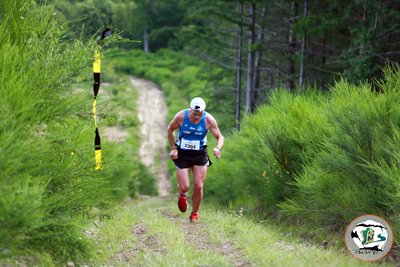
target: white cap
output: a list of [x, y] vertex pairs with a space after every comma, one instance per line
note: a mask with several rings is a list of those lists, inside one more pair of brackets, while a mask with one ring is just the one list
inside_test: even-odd
[[206, 106], [205, 101], [200, 97], [196, 97], [192, 99], [190, 103], [190, 108], [197, 111], [201, 111], [200, 112], [205, 110]]

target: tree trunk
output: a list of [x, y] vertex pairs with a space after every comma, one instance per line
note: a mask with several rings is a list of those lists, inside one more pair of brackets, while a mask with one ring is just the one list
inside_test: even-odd
[[[367, 14], [368, 10], [367, 9], [367, 0], [364, 0], [363, 5], [363, 16], [362, 18], [364, 27], [366, 32], [368, 31], [368, 27]], [[362, 59], [364, 56], [364, 54], [366, 43], [365, 44], [364, 42], [360, 44], [360, 47], [359, 52]]]
[[296, 37], [293, 30], [293, 26], [296, 18], [298, 15], [298, 4], [293, 1], [291, 4], [291, 15], [289, 29], [289, 36], [288, 40], [289, 48], [289, 66], [288, 70], [289, 78], [287, 85], [288, 89], [292, 92], [294, 90], [295, 84], [294, 80], [295, 78], [295, 64], [296, 44], [297, 42]]
[[147, 23], [147, 19], [145, 22], [144, 31], [144, 38], [143, 36], [144, 42], [144, 52], [148, 53], [149, 51], [148, 35]]
[[322, 44], [321, 62], [322, 69], [323, 68], [325, 68], [325, 65], [327, 61], [326, 59], [327, 49], [327, 40], [325, 32], [323, 35]]
[[243, 26], [242, 28], [243, 20], [243, 2], [239, 2], [239, 10], [240, 22], [237, 34], [237, 42], [236, 63], [236, 85], [235, 106], [235, 126], [236, 130], [240, 131], [240, 122], [241, 116], [240, 112], [241, 100], [241, 69], [242, 53], [241, 55], [242, 49], [242, 44]]
[[[301, 44], [301, 59], [300, 66], [299, 85], [299, 89], [301, 92], [303, 88], [304, 78], [304, 58], [305, 50], [306, 34], [306, 30], [304, 30]], [[304, 10], [303, 8], [304, 14], [303, 12], [304, 19], [307, 15], [308, 9], [308, 5], [307, 0], [304, 0]]]
[[261, 85], [260, 87], [261, 66], [263, 51], [263, 46], [265, 34], [264, 33], [265, 29], [265, 25], [266, 7], [263, 7], [261, 15], [261, 19], [260, 28], [257, 38], [258, 45], [258, 49], [256, 54], [255, 63], [254, 87], [254, 89], [252, 103], [253, 104], [252, 109], [254, 112], [259, 92]]
[[256, 7], [255, 3], [251, 3], [249, 9], [249, 25], [248, 48], [248, 75], [247, 79], [246, 102], [246, 113], [249, 114], [252, 112], [253, 103], [252, 102], [253, 98], [254, 84], [254, 78], [253, 80], [254, 72], [254, 58], [255, 52], [254, 54], [255, 32], [255, 18], [256, 16], [255, 11]]
[[147, 53], [149, 52], [149, 48], [148, 33], [148, 25], [149, 7], [150, 5], [149, 0], [145, 0], [145, 16], [144, 29], [143, 34], [144, 48], [144, 52]]

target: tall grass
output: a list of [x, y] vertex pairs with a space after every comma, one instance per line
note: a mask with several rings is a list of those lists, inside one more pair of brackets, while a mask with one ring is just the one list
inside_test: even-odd
[[397, 106], [400, 96], [398, 88], [400, 81], [400, 71], [389, 67], [385, 71], [385, 79], [376, 83], [382, 93], [373, 92], [371, 84], [356, 86], [341, 80], [332, 86], [331, 92], [324, 96], [311, 91], [301, 95], [293, 95], [283, 91], [276, 92], [272, 95], [270, 104], [260, 108], [255, 114], [244, 119], [242, 131], [227, 138], [220, 165], [210, 169], [205, 193], [223, 200], [243, 204], [246, 197], [253, 199], [252, 204], [267, 212], [299, 221], [323, 224], [328, 228], [343, 229], [351, 220], [360, 215], [370, 213], [386, 217], [393, 225], [397, 234], [400, 230], [398, 221], [399, 197], [399, 150], [400, 112]]
[[56, 14], [51, 7], [38, 5], [31, 1], [20, 0], [18, 1], [2, 1], [0, 13], [0, 145], [0, 263], [6, 259], [12, 263], [14, 257], [27, 257], [30, 263], [66, 263], [69, 259], [77, 262], [82, 261], [91, 254], [90, 245], [83, 232], [84, 214], [92, 213], [92, 207], [106, 204], [116, 199], [115, 188], [112, 183], [112, 162], [105, 162], [104, 171], [94, 172], [94, 153], [93, 149], [94, 129], [90, 114], [91, 102], [84, 93], [72, 90], [71, 84], [75, 78], [90, 73], [94, 41], [85, 44], [78, 40], [73, 40], [66, 26], [58, 22]]

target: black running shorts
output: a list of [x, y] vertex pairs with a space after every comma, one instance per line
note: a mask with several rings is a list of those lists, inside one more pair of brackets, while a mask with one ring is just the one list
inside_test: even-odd
[[189, 150], [182, 150], [178, 148], [178, 157], [174, 162], [177, 167], [181, 169], [185, 168], [189, 168], [195, 165], [200, 166], [211, 165], [211, 163], [208, 156], [207, 151], [204, 147], [204, 149], [199, 151]]

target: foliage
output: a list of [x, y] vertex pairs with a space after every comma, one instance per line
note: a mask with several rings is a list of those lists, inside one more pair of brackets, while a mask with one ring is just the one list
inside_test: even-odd
[[207, 110], [213, 114], [217, 119], [222, 129], [227, 130], [233, 127], [232, 123], [229, 117], [223, 116], [232, 105], [232, 101], [229, 96], [217, 97], [221, 93], [219, 88], [226, 88], [229, 82], [224, 76], [224, 71], [219, 68], [213, 68], [207, 64], [191, 57], [169, 50], [161, 50], [156, 53], [148, 54], [138, 50], [124, 51], [118, 49], [112, 57], [115, 63], [115, 69], [120, 72], [132, 74], [136, 76], [148, 79], [160, 84], [166, 95], [167, 106], [169, 107], [168, 116], [168, 120], [171, 120], [175, 113], [187, 107], [191, 98], [196, 96], [200, 96], [204, 98], [207, 104]]
[[[253, 107], [266, 103], [271, 92], [283, 86], [293, 91], [299, 85], [301, 65], [304, 72], [304, 84], [315, 87], [319, 90], [328, 90], [329, 84], [343, 76], [349, 82], [356, 84], [382, 77], [381, 67], [388, 63], [399, 63], [399, 46], [400, 28], [397, 22], [400, 17], [400, 6], [391, 0], [351, 1], [327, 1], [309, 2], [301, 0], [289, 1], [220, 1], [202, 0], [198, 1], [180, 0], [160, 0], [156, 1], [142, 0], [129, 1], [125, 0], [86, 0], [82, 1], [70, 0], [51, 0], [68, 21], [72, 31], [87, 38], [105, 24], [111, 25], [113, 30], [122, 31], [122, 36], [139, 42], [124, 41], [123, 48], [143, 48], [148, 45], [149, 51], [154, 52], [165, 49], [183, 52], [190, 56], [206, 62], [212, 67], [218, 70], [208, 77], [209, 80], [225, 79], [223, 87], [214, 87], [212, 93], [215, 100], [228, 99], [229, 101], [221, 101], [216, 105], [232, 112], [229, 121], [234, 118], [233, 100], [235, 96], [234, 87], [236, 80], [237, 51], [241, 50], [241, 86], [243, 92], [247, 84], [247, 79], [251, 79], [257, 87], [251, 101]], [[256, 34], [256, 42], [249, 47], [248, 33], [251, 28], [249, 21], [249, 5], [255, 3]], [[255, 52], [257, 64], [252, 78], [249, 73], [250, 67], [247, 60], [249, 51]], [[243, 111], [246, 95], [242, 92], [239, 107]], [[238, 28], [242, 29], [242, 46], [238, 47]], [[240, 22], [239, 7], [240, 2], [244, 5], [242, 22]], [[304, 55], [301, 48], [304, 44]], [[303, 16], [306, 8], [307, 15]], [[172, 87], [169, 91], [177, 90]]]
[[[331, 129], [326, 137], [316, 160], [308, 165], [303, 175], [299, 176], [297, 180], [298, 191], [295, 197], [283, 206], [287, 213], [301, 215], [313, 213], [313, 218], [318, 218], [332, 224], [339, 224], [346, 223], [357, 215], [369, 213], [381, 215], [389, 219], [397, 209], [398, 202], [396, 194], [397, 182], [396, 165], [392, 165], [398, 156], [398, 149], [392, 145], [398, 143], [397, 134], [400, 124], [398, 111], [396, 102], [399, 98], [398, 89], [390, 86], [386, 83], [380, 83], [385, 93], [377, 95], [371, 92], [371, 88], [368, 84], [357, 88], [344, 82], [340, 82], [335, 85], [330, 105], [325, 110]], [[393, 77], [393, 70], [386, 70], [387, 76], [396, 80], [400, 77]]]
[[102, 207], [126, 196], [130, 176], [118, 176], [118, 171], [113, 170], [111, 166], [117, 166], [112, 156], [105, 161], [103, 170], [95, 172], [93, 144], [94, 130], [91, 112], [91, 98], [81, 90], [72, 88], [72, 83], [88, 73], [88, 68], [92, 62], [94, 40], [89, 40], [86, 44], [79, 40], [71, 41], [67, 26], [59, 21], [53, 8], [36, 4], [31, 1], [2, 1], [0, 28], [0, 111], [2, 115], [0, 124], [0, 260], [6, 258], [10, 261], [26, 258], [28, 263], [64, 265], [69, 259], [78, 263], [92, 255], [91, 244], [83, 232], [87, 213], [91, 216], [99, 212], [93, 207]]
[[[222, 173], [226, 168], [227, 174], [221, 175], [221, 170], [219, 166], [215, 169], [211, 168], [209, 174], [211, 180], [218, 180], [219, 185], [229, 184], [228, 189], [233, 193], [221, 194], [233, 200], [237, 194], [242, 196], [241, 201], [251, 192], [251, 198], [256, 200], [257, 205], [269, 211], [276, 209], [276, 205], [293, 194], [295, 176], [303, 171], [303, 165], [314, 158], [319, 144], [317, 140], [321, 140], [323, 132], [326, 127], [325, 118], [320, 114], [322, 97], [314, 92], [301, 96], [296, 96], [284, 91], [278, 91], [271, 96], [271, 105], [262, 107], [258, 110], [256, 115], [249, 116], [244, 119], [241, 132], [236, 133], [227, 139], [223, 154], [227, 156], [226, 161], [222, 159]], [[318, 130], [317, 126], [324, 126]], [[214, 179], [214, 175], [219, 177]], [[215, 190], [219, 196], [219, 191]], [[241, 156], [236, 158], [237, 154]], [[235, 180], [244, 180], [239, 182]]]
[[[91, 244], [82, 231], [86, 214], [93, 215], [102, 207], [128, 195], [136, 196], [140, 193], [155, 194], [154, 179], [137, 160], [138, 138], [136, 134], [137, 119], [120, 116], [116, 106], [134, 113], [135, 103], [125, 100], [127, 92], [120, 76], [122, 72], [153, 80], [165, 90], [170, 118], [178, 111], [186, 107], [191, 98], [199, 95], [205, 98], [208, 109], [217, 119], [224, 134], [233, 127], [233, 76], [236, 32], [238, 25], [235, 2], [199, 1], [192, 5], [192, 1], [130, 1], [120, 0], [50, 1], [57, 9], [38, 3], [43, 1], [16, 0], [0, 3], [0, 171], [0, 258], [15, 259], [28, 257], [27, 261], [39, 265], [64, 264], [69, 260], [79, 263], [92, 256]], [[287, 12], [291, 5], [301, 1], [270, 1], [267, 7], [267, 23], [265, 43], [252, 46], [257, 52], [264, 51], [262, 97], [259, 102], [269, 100], [271, 104], [259, 108], [257, 114], [245, 118], [241, 131], [226, 139], [223, 155], [210, 170], [205, 193], [232, 205], [252, 205], [275, 216], [283, 215], [294, 221], [325, 223], [326, 227], [340, 229], [354, 217], [364, 213], [375, 213], [390, 219], [397, 235], [400, 229], [398, 210], [400, 203], [399, 163], [400, 116], [398, 107], [400, 72], [388, 67], [382, 80], [376, 80], [373, 86], [362, 81], [382, 75], [379, 66], [389, 62], [398, 62], [399, 6], [392, 1], [322, 1], [312, 5], [308, 16], [301, 19], [298, 12]], [[111, 87], [109, 92], [116, 104], [99, 110], [102, 126], [123, 127], [131, 134], [123, 145], [105, 141], [103, 171], [93, 172], [93, 129], [91, 111], [91, 95], [71, 87], [72, 83], [89, 73], [95, 43], [91, 36], [105, 24], [122, 29], [127, 38], [142, 38], [145, 24], [149, 31], [151, 53], [117, 50], [106, 55], [113, 58], [115, 66], [106, 66], [106, 79], [121, 85]], [[323, 86], [342, 72], [346, 79], [335, 84], [327, 96], [310, 90], [294, 96], [282, 90], [267, 96], [266, 92], [299, 77], [287, 71], [290, 62], [300, 64], [299, 52], [288, 53], [287, 34], [292, 31], [298, 40], [307, 32], [305, 61], [307, 80]], [[189, 55], [170, 50], [164, 47], [186, 51]], [[245, 33], [249, 28], [246, 21], [242, 25]], [[108, 102], [99, 99], [99, 108]], [[232, 223], [230, 230], [239, 232]], [[197, 58], [208, 59], [211, 64]], [[82, 38], [75, 37], [79, 32]]]
[[380, 215], [392, 222], [395, 232], [399, 231], [396, 213], [399, 207], [398, 182], [399, 158], [398, 143], [400, 124], [397, 105], [400, 96], [398, 89], [400, 78], [400, 72], [394, 68], [387, 67], [385, 71], [385, 79], [376, 82], [382, 93], [374, 93], [370, 84], [355, 86], [343, 80], [338, 82], [333, 86], [329, 95], [321, 95], [311, 91], [301, 95], [293, 95], [283, 91], [271, 95], [271, 104], [261, 107], [256, 114], [245, 118], [242, 130], [227, 139], [222, 158], [215, 167], [210, 168], [205, 194], [212, 195], [218, 199], [243, 205], [245, 197], [256, 200], [246, 204], [270, 212], [275, 216], [285, 215], [289, 220], [294, 219], [307, 223], [323, 223], [326, 228], [343, 229], [351, 220], [360, 215], [370, 213]]
[[[56, 12], [62, 16], [65, 16], [66, 21], [68, 21], [69, 25], [71, 31], [76, 34], [80, 34], [85, 40], [89, 39], [95, 33], [106, 25], [111, 25], [114, 13], [115, 3], [111, 0], [95, 0], [79, 1], [69, 0], [65, 1], [51, 0], [48, 2], [54, 4], [58, 12]], [[117, 6], [117, 11], [120, 11], [120, 6]]]
[[[82, 34], [84, 38], [89, 38], [94, 32], [105, 24], [109, 24], [115, 29], [122, 31], [122, 36], [134, 40], [144, 40], [146, 28], [150, 51], [154, 52], [164, 48], [181, 51], [223, 66], [231, 70], [235, 68], [235, 57], [237, 46], [237, 31], [240, 25], [243, 29], [243, 38], [242, 57], [248, 52], [247, 41], [247, 33], [249, 29], [249, 22], [248, 8], [251, 3], [255, 3], [256, 9], [257, 30], [260, 35], [261, 25], [264, 25], [264, 40], [256, 40], [255, 51], [263, 54], [261, 75], [262, 79], [259, 95], [264, 97], [269, 90], [299, 79], [299, 66], [302, 61], [305, 65], [306, 81], [309, 85], [315, 83], [322, 89], [326, 89], [326, 84], [331, 83], [341, 75], [345, 76], [348, 81], [355, 83], [376, 77], [381, 77], [380, 67], [389, 62], [398, 62], [398, 45], [400, 29], [396, 22], [400, 19], [399, 5], [390, 0], [379, 1], [375, 0], [369, 1], [321, 1], [307, 4], [307, 16], [303, 16], [304, 0], [287, 1], [216, 1], [160, 0], [156, 1], [140, 0], [131, 1], [123, 0], [109, 0], [105, 1], [93, 0], [78, 1], [74, 0], [49, 0], [70, 23], [72, 31]], [[240, 24], [238, 6], [240, 2], [244, 3], [244, 20]], [[303, 33], [305, 33], [305, 54], [303, 62], [300, 50]], [[143, 44], [126, 43], [126, 47], [143, 48]], [[267, 14], [262, 22], [261, 12], [264, 7]], [[246, 64], [244, 56], [242, 67]], [[235, 80], [232, 72], [231, 79]]]
[[[97, 30], [105, 25], [110, 25], [114, 30], [121, 31], [121, 36], [133, 40], [143, 40], [144, 27], [147, 27], [149, 39], [149, 44], [151, 51], [156, 51], [162, 48], [167, 48], [171, 40], [174, 40], [186, 11], [183, 7], [181, 1], [158, 1], [138, 0], [134, 1], [122, 0], [108, 0], [104, 1], [98, 0], [87, 0], [83, 1], [69, 0], [49, 0], [48, 2], [54, 4], [59, 12], [66, 17], [69, 22], [72, 31], [76, 33], [81, 33], [84, 39], [90, 38]], [[137, 47], [139, 46], [126, 43], [125, 47]]]

